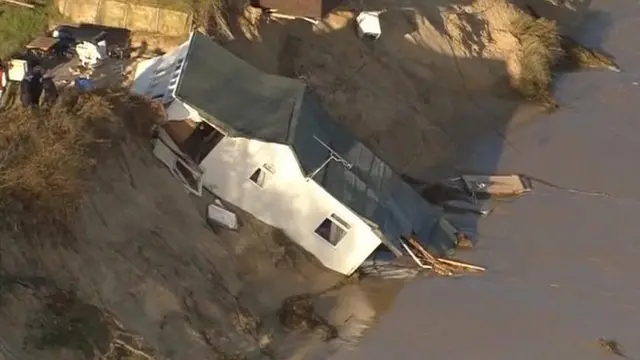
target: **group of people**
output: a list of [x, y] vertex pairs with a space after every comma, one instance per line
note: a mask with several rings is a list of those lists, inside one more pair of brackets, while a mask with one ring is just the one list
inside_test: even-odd
[[40, 104], [40, 100], [42, 96], [42, 104], [50, 107], [54, 104], [58, 97], [58, 93], [55, 84], [51, 75], [45, 74], [40, 64], [33, 64], [29, 66], [30, 70], [24, 77], [20, 85], [20, 99], [23, 106], [28, 108], [31, 107], [38, 107]]

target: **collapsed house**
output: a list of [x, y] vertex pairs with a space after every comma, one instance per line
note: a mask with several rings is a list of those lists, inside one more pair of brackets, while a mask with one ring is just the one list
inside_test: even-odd
[[202, 34], [194, 32], [186, 42], [167, 54], [141, 62], [137, 67], [132, 91], [165, 104], [168, 122], [159, 127], [153, 152], [193, 194], [200, 194], [205, 189], [270, 225], [283, 230], [286, 235], [316, 257], [327, 267], [342, 274], [351, 274], [382, 244], [397, 256], [405, 255], [408, 248], [401, 239], [411, 237], [423, 244], [434, 253], [442, 253], [455, 245], [455, 229], [386, 163], [334, 121], [311, 91], [299, 80], [264, 73], [240, 59]]

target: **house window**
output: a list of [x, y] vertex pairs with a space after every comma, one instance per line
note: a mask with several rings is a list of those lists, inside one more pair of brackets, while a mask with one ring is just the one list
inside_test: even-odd
[[182, 178], [186, 181], [187, 185], [193, 189], [197, 189], [198, 183], [198, 182], [195, 178], [192, 173], [182, 162], [178, 161], [176, 161], [176, 169], [180, 174]]
[[324, 220], [315, 230], [315, 233], [331, 244], [331, 245], [336, 246], [345, 237], [350, 227], [350, 225], [336, 215], [336, 214], [332, 214]]
[[195, 129], [184, 142], [182, 145], [182, 149], [192, 160], [198, 164], [200, 164], [205, 158], [225, 136], [213, 127], [205, 122], [200, 122]]
[[252, 174], [249, 178], [251, 181], [260, 187], [264, 187], [265, 179], [267, 174], [266, 171], [261, 168], [257, 168]]
[[171, 170], [174, 174], [174, 175], [180, 179], [188, 190], [196, 195], [200, 196], [202, 192], [202, 179], [201, 174], [194, 173], [182, 159], [176, 157]]

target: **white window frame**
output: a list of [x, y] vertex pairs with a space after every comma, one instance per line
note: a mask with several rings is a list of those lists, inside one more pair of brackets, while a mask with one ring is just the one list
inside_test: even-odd
[[[316, 227], [313, 231], [314, 235], [323, 240], [327, 244], [335, 248], [346, 238], [348, 234], [351, 229], [351, 224], [335, 213], [331, 213], [322, 219], [322, 220]], [[328, 220], [332, 225], [338, 226], [336, 227], [340, 228], [343, 232], [343, 234], [337, 242], [333, 244], [330, 239], [327, 239], [318, 233], [317, 231], [323, 223]]]
[[[265, 165], [257, 167], [249, 176], [248, 178], [249, 182], [261, 189], [264, 189], [268, 183], [269, 179], [269, 176], [273, 174], [273, 172], [269, 170], [267, 164], [265, 164]], [[262, 176], [259, 175], [258, 180], [262, 177], [262, 184], [252, 179], [253, 175], [259, 171]]]
[[[191, 164], [180, 156], [176, 146], [163, 129], [156, 127], [159, 131], [159, 136], [153, 140], [154, 146], [153, 153], [164, 165], [168, 167], [170, 171], [176, 178], [182, 182], [184, 187], [191, 193], [200, 196], [202, 195], [203, 183], [203, 174], [200, 168]], [[197, 183], [195, 188], [192, 187], [187, 180], [177, 168], [178, 162], [188, 170], [193, 176]]]
[[[203, 182], [202, 175], [192, 170], [189, 164], [183, 160], [183, 159], [176, 155], [176, 159], [171, 168], [171, 172], [179, 179], [183, 182], [183, 184], [188, 191], [195, 195], [200, 196], [202, 195]], [[177, 168], [177, 163], [179, 163], [183, 166], [189, 171], [190, 171], [197, 183], [196, 188], [192, 188], [190, 184], [187, 180]]]

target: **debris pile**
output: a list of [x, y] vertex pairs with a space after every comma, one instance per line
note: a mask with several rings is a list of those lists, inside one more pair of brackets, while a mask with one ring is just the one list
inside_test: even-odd
[[338, 336], [337, 328], [333, 325], [329, 324], [327, 320], [317, 314], [314, 309], [312, 296], [308, 294], [300, 294], [288, 298], [284, 300], [279, 310], [277, 311], [277, 315], [282, 325], [289, 330], [310, 330], [319, 332], [325, 341], [332, 340]]
[[404, 239], [403, 240], [410, 244], [417, 253], [417, 255], [406, 246], [405, 248], [422, 268], [434, 271], [436, 274], [444, 276], [452, 276], [467, 272], [483, 272], [486, 270], [484, 267], [478, 266], [455, 260], [444, 258], [435, 257], [424, 248], [419, 242], [412, 238]]
[[599, 338], [598, 341], [598, 345], [605, 350], [610, 353], [621, 357], [626, 358], [626, 356], [622, 350], [621, 346], [620, 345], [616, 340], [603, 338]]

